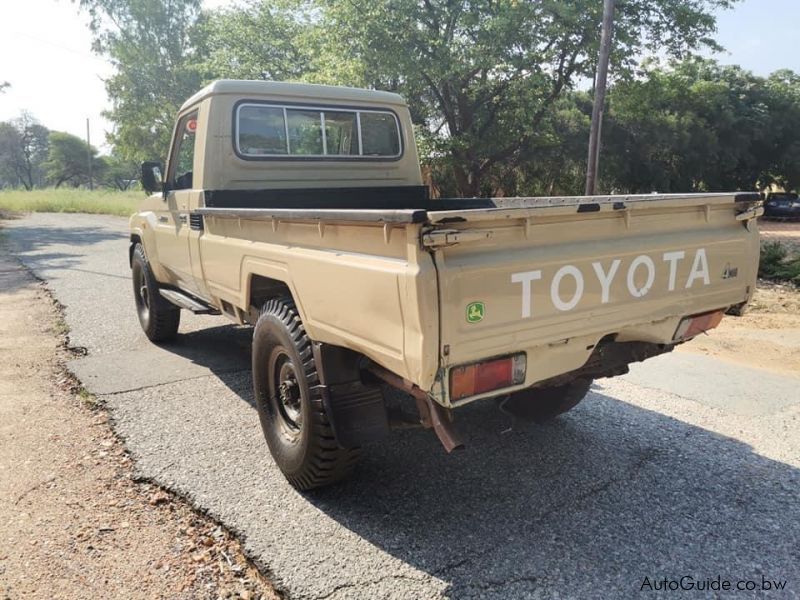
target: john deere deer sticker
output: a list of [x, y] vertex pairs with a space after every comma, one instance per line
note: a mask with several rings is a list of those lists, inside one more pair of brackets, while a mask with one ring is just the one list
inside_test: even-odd
[[482, 302], [471, 302], [467, 307], [466, 314], [466, 318], [469, 323], [475, 323], [479, 322], [484, 319], [485, 313], [485, 304]]

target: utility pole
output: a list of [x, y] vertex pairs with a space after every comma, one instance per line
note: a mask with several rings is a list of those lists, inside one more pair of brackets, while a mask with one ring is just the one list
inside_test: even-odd
[[89, 180], [89, 189], [93, 191], [93, 175], [92, 154], [90, 142], [90, 128], [89, 117], [86, 120], [86, 135], [87, 153], [87, 157]]
[[595, 81], [595, 91], [589, 142], [585, 195], [596, 195], [597, 178], [599, 167], [599, 161], [601, 132], [605, 100], [608, 68], [613, 34], [613, 23], [615, 4], [615, 0], [604, 0], [602, 30], [599, 56]]

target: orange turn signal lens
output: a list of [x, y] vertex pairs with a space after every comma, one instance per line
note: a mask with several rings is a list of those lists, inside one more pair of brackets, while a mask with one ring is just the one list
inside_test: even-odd
[[524, 383], [526, 371], [526, 356], [523, 352], [515, 355], [461, 366], [453, 367], [450, 372], [450, 394], [451, 400], [458, 400], [490, 391]]
[[720, 310], [692, 316], [684, 318], [680, 323], [673, 337], [673, 341], [688, 340], [706, 331], [714, 328], [718, 326], [724, 317], [724, 311]]

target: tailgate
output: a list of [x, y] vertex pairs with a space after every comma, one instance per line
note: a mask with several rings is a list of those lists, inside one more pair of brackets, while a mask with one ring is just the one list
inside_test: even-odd
[[[731, 306], [747, 301], [754, 288], [760, 246], [754, 218], [760, 210], [753, 195], [724, 195], [606, 197], [570, 203], [560, 199], [506, 208], [429, 212], [431, 227], [423, 236], [423, 242], [433, 254], [439, 280], [440, 306], [440, 351], [443, 383], [449, 367], [518, 352], [527, 354], [525, 386], [581, 367], [602, 337], [615, 334], [617, 340], [670, 343], [681, 317]], [[448, 405], [446, 389], [439, 398]]]

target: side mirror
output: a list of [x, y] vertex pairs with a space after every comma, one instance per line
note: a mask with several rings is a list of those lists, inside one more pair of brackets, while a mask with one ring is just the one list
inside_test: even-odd
[[163, 191], [162, 166], [159, 161], [144, 161], [141, 166], [141, 181], [143, 189], [150, 194]]

